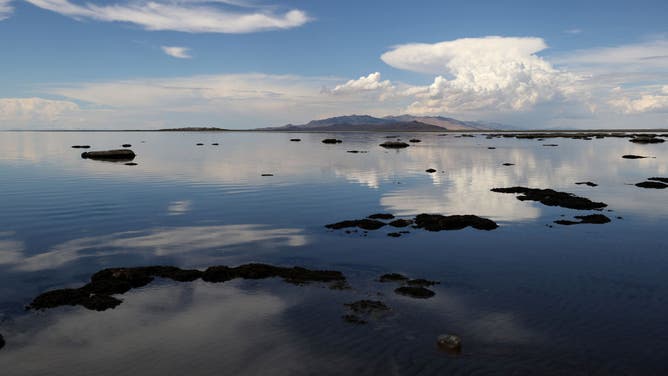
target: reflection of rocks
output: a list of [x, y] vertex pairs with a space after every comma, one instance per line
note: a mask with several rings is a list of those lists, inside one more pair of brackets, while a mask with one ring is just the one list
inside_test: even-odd
[[85, 159], [104, 160], [133, 160], [136, 155], [132, 150], [126, 149], [119, 149], [117, 150], [98, 151], [86, 152], [82, 153], [81, 157]]
[[347, 322], [355, 324], [366, 324], [368, 318], [375, 318], [387, 312], [391, 309], [381, 301], [365, 300], [360, 300], [352, 303], [343, 304], [353, 313], [344, 315], [343, 318]]
[[578, 222], [567, 220], [560, 220], [554, 221], [554, 223], [562, 225], [590, 224], [602, 224], [609, 223], [611, 220], [607, 216], [600, 214], [594, 214], [590, 215], [580, 216], [575, 216], [575, 218], [581, 220]]
[[382, 147], [392, 149], [397, 149], [406, 148], [410, 146], [409, 144], [404, 142], [398, 141], [388, 141], [381, 144], [379, 145]]
[[537, 201], [548, 206], [556, 206], [573, 209], [584, 210], [601, 209], [608, 206], [607, 204], [600, 202], [594, 202], [586, 198], [581, 197], [568, 193], [555, 191], [551, 189], [543, 189], [520, 187], [511, 187], [509, 188], [494, 188], [490, 191], [501, 193], [511, 193], [520, 194], [516, 199], [523, 201], [527, 200], [532, 201]]
[[439, 348], [449, 353], [455, 354], [459, 354], [461, 351], [462, 341], [460, 337], [456, 335], [452, 334], [445, 334], [443, 335], [439, 335], [437, 339], [437, 344]]
[[397, 294], [413, 298], [420, 299], [427, 299], [432, 297], [436, 294], [432, 291], [423, 287], [409, 286], [403, 286], [394, 290]]
[[201, 278], [207, 282], [224, 282], [235, 278], [252, 279], [261, 279], [279, 277], [289, 283], [301, 285], [313, 282], [345, 282], [345, 277], [341, 272], [324, 270], [311, 270], [299, 267], [280, 267], [264, 264], [246, 264], [236, 267], [216, 266], [210, 267], [204, 272], [197, 270], [186, 270], [169, 266], [158, 266], [127, 268], [117, 268], [105, 269], [94, 274], [89, 283], [78, 289], [62, 289], [49, 291], [36, 297], [28, 307], [30, 309], [45, 309], [68, 305], [79, 305], [91, 310], [102, 311], [118, 306], [122, 301], [111, 296], [125, 293], [132, 289], [145, 286], [152, 282], [155, 277], [165, 278], [180, 282], [190, 282]]
[[462, 229], [470, 226], [476, 229], [483, 230], [492, 230], [497, 228], [498, 226], [495, 222], [489, 219], [483, 218], [473, 215], [454, 215], [446, 216], [434, 214], [419, 214], [415, 219], [415, 226], [418, 228], [423, 228], [429, 231], [454, 230]]

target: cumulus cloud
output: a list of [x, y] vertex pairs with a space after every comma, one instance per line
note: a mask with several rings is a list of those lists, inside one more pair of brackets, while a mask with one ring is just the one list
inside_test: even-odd
[[90, 19], [107, 22], [122, 22], [137, 25], [147, 30], [166, 30], [195, 33], [247, 33], [270, 30], [295, 28], [308, 22], [310, 18], [303, 10], [292, 10], [282, 13], [256, 8], [248, 9], [230, 9], [227, 5], [234, 3], [239, 8], [237, 2], [214, 0], [209, 1], [199, 0], [174, 0], [170, 1], [160, 0], [149, 1], [143, 0], [124, 3], [98, 5], [90, 3], [80, 5], [66, 0], [25, 0], [35, 6], [77, 19]]
[[384, 91], [393, 89], [391, 82], [389, 80], [381, 81], [381, 74], [377, 71], [366, 76], [363, 76], [355, 80], [350, 80], [343, 84], [338, 85], [331, 91], [335, 94], [344, 94], [364, 92]]
[[171, 46], [162, 46], [161, 48], [165, 54], [166, 54], [172, 57], [182, 59], [189, 59], [193, 57], [189, 54], [190, 49], [185, 47]]
[[609, 104], [621, 111], [628, 114], [648, 112], [668, 112], [668, 85], [667, 85], [653, 92], [646, 92], [634, 97], [624, 95], [624, 90], [621, 88], [616, 88], [613, 92], [617, 93], [619, 96], [610, 100]]
[[14, 121], [18, 122], [33, 121], [46, 121], [48, 122], [56, 120], [60, 117], [71, 113], [79, 111], [79, 106], [75, 103], [68, 101], [41, 99], [43, 98], [0, 98], [0, 120], [11, 122]]
[[409, 112], [423, 114], [451, 112], [460, 113], [469, 111], [492, 110], [522, 111], [530, 109], [538, 103], [564, 98], [574, 92], [577, 79], [574, 75], [556, 69], [548, 62], [535, 54], [548, 47], [541, 38], [523, 38], [490, 36], [482, 38], [466, 38], [432, 44], [409, 44], [397, 46], [381, 56], [382, 60], [393, 67], [410, 71], [437, 75], [431, 85], [410, 88], [403, 94], [415, 97], [416, 101], [410, 105]]
[[0, 21], [9, 18], [9, 17], [13, 11], [13, 7], [11, 5], [12, 0], [0, 0]]

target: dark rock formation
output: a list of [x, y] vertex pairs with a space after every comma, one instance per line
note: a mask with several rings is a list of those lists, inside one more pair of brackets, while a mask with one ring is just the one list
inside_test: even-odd
[[623, 155], [622, 158], [627, 159], [640, 159], [649, 158], [645, 156], [633, 155]]
[[602, 224], [609, 223], [611, 220], [607, 216], [600, 214], [594, 214], [590, 215], [580, 216], [575, 216], [575, 218], [581, 220], [578, 222], [567, 220], [560, 220], [554, 221], [554, 223], [562, 225], [590, 224]]
[[400, 228], [406, 227], [413, 224], [413, 222], [412, 220], [404, 219], [398, 219], [389, 223], [390, 226]]
[[127, 148], [131, 147], [133, 145], [129, 144], [123, 144], [122, 147]]
[[333, 144], [342, 143], [342, 140], [340, 140], [331, 138], [329, 139], [324, 139], [323, 138], [322, 143], [327, 144]]
[[668, 184], [662, 182], [654, 181], [646, 181], [639, 183], [635, 184], [637, 187], [655, 189], [663, 189], [668, 188]]
[[409, 142], [414, 143], [419, 143], [422, 141], [419, 139], [410, 139]]
[[506, 166], [513, 166], [516, 164], [510, 163], [504, 163], [501, 165]]
[[110, 295], [122, 294], [132, 289], [145, 286], [152, 282], [155, 277], [165, 278], [180, 282], [194, 281], [200, 278], [207, 282], [224, 282], [235, 278], [254, 279], [260, 279], [278, 277], [289, 283], [300, 285], [312, 282], [325, 282], [336, 283], [345, 282], [345, 277], [339, 271], [317, 270], [311, 270], [299, 267], [281, 267], [264, 264], [247, 264], [236, 267], [218, 266], [209, 267], [205, 271], [182, 269], [171, 266], [156, 266], [129, 268], [113, 268], [101, 270], [93, 275], [89, 283], [77, 289], [63, 289], [48, 291], [36, 297], [29, 305], [27, 309], [45, 309], [68, 305], [79, 305], [91, 310], [102, 311], [117, 307], [122, 301]]
[[101, 160], [116, 161], [128, 160], [132, 160], [137, 156], [132, 150], [126, 149], [119, 149], [117, 150], [97, 151], [85, 152], [81, 154], [81, 157], [85, 159]]
[[432, 168], [429, 169], [425, 170], [425, 172], [430, 173], [434, 173], [438, 171]]
[[86, 149], [90, 148], [90, 145], [74, 145], [71, 147], [76, 149], [80, 148]]
[[382, 147], [392, 149], [397, 149], [406, 148], [410, 146], [409, 144], [404, 142], [398, 141], [387, 141], [379, 145]]
[[363, 219], [359, 220], [348, 220], [326, 225], [325, 227], [331, 229], [339, 229], [353, 227], [357, 227], [366, 230], [376, 230], [386, 225], [386, 224], [380, 221], [371, 219]]
[[509, 188], [494, 188], [490, 191], [501, 193], [509, 193], [520, 194], [516, 199], [523, 201], [537, 201], [548, 206], [555, 206], [573, 209], [584, 210], [602, 209], [608, 205], [601, 202], [594, 202], [586, 198], [576, 196], [570, 193], [555, 191], [551, 189], [544, 189], [520, 187], [511, 187]]
[[630, 141], [629, 139], [630, 142], [642, 144], [647, 144], [662, 143], [666, 141], [664, 139], [658, 138], [654, 135], [635, 135]]
[[294, 138], [289, 140], [292, 142], [299, 142], [302, 140], [298, 138]]
[[652, 177], [647, 179], [647, 180], [654, 181], [662, 182], [668, 184], [668, 178], [660, 177]]
[[473, 215], [454, 215], [446, 216], [435, 214], [419, 214], [415, 219], [415, 227], [425, 229], [429, 231], [454, 230], [462, 229], [470, 226], [476, 229], [483, 230], [492, 230], [498, 227], [496, 223], [489, 219], [483, 218]]
[[577, 182], [574, 184], [579, 185], [586, 185], [592, 187], [597, 187], [598, 185], [598, 184], [588, 181], [586, 182]]

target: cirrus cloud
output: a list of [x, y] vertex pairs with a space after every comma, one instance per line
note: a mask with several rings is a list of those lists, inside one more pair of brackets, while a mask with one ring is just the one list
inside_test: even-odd
[[108, 5], [100, 5], [89, 3], [80, 5], [67, 0], [25, 0], [35, 6], [77, 19], [89, 19], [107, 22], [120, 22], [133, 24], [152, 31], [167, 30], [194, 33], [246, 33], [298, 27], [310, 21], [310, 17], [302, 10], [290, 10], [282, 14], [256, 8], [240, 10], [220, 6], [220, 4], [229, 5], [229, 1], [212, 0], [208, 1], [176, 0], [168, 1], [160, 0], [148, 1], [144, 0]]
[[192, 57], [189, 53], [190, 49], [185, 47], [171, 46], [162, 46], [161, 48], [165, 54], [166, 54], [172, 57], [182, 59], [191, 59]]
[[12, 0], [0, 0], [0, 21], [9, 18], [9, 17], [13, 11], [13, 7], [10, 4]]

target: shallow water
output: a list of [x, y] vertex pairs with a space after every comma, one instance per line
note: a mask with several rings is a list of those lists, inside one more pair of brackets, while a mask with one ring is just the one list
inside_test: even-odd
[[[399, 151], [379, 148], [386, 134], [182, 133], [4, 133], [0, 133], [0, 330], [8, 344], [0, 352], [2, 375], [179, 374], [207, 375], [304, 374], [668, 374], [668, 190], [641, 189], [632, 185], [653, 176], [668, 177], [668, 144], [637, 145], [616, 137], [590, 141], [569, 139], [531, 140], [441, 137], [435, 134], [404, 134], [403, 139], [418, 137], [423, 142]], [[160, 281], [120, 296], [124, 302], [115, 309], [99, 313], [71, 306], [36, 313], [22, 309], [37, 295], [51, 289], [82, 286], [95, 271], [108, 267], [164, 264], [203, 269], [211, 265], [236, 265], [251, 262], [341, 270], [354, 289], [338, 292], [319, 285], [295, 286], [276, 280], [237, 280], [219, 284]], [[380, 212], [408, 218], [420, 213], [473, 214], [492, 219], [501, 226], [492, 232], [468, 229], [433, 233], [415, 229], [397, 239], [386, 236], [394, 229], [349, 233], [324, 229], [323, 225]], [[489, 190], [518, 185], [569, 192], [608, 204], [608, 225], [555, 226], [552, 221], [594, 212], [551, 207]], [[375, 282], [379, 275], [392, 271], [440, 281], [434, 299], [418, 300], [394, 294], [395, 285]], [[392, 310], [364, 325], [351, 325], [340, 318], [348, 312], [342, 304], [365, 298], [383, 300]], [[118, 148], [125, 143], [132, 143], [138, 166], [86, 160], [70, 145], [87, 144], [94, 150]], [[463, 353], [457, 357], [437, 350], [436, 336], [454, 332], [463, 338]], [[325, 145], [319, 140], [329, 137], [342, 138], [343, 144]], [[656, 157], [634, 160], [621, 159], [625, 153]], [[598, 187], [573, 184], [582, 181], [594, 181]], [[346, 150], [369, 151], [353, 155]]]

